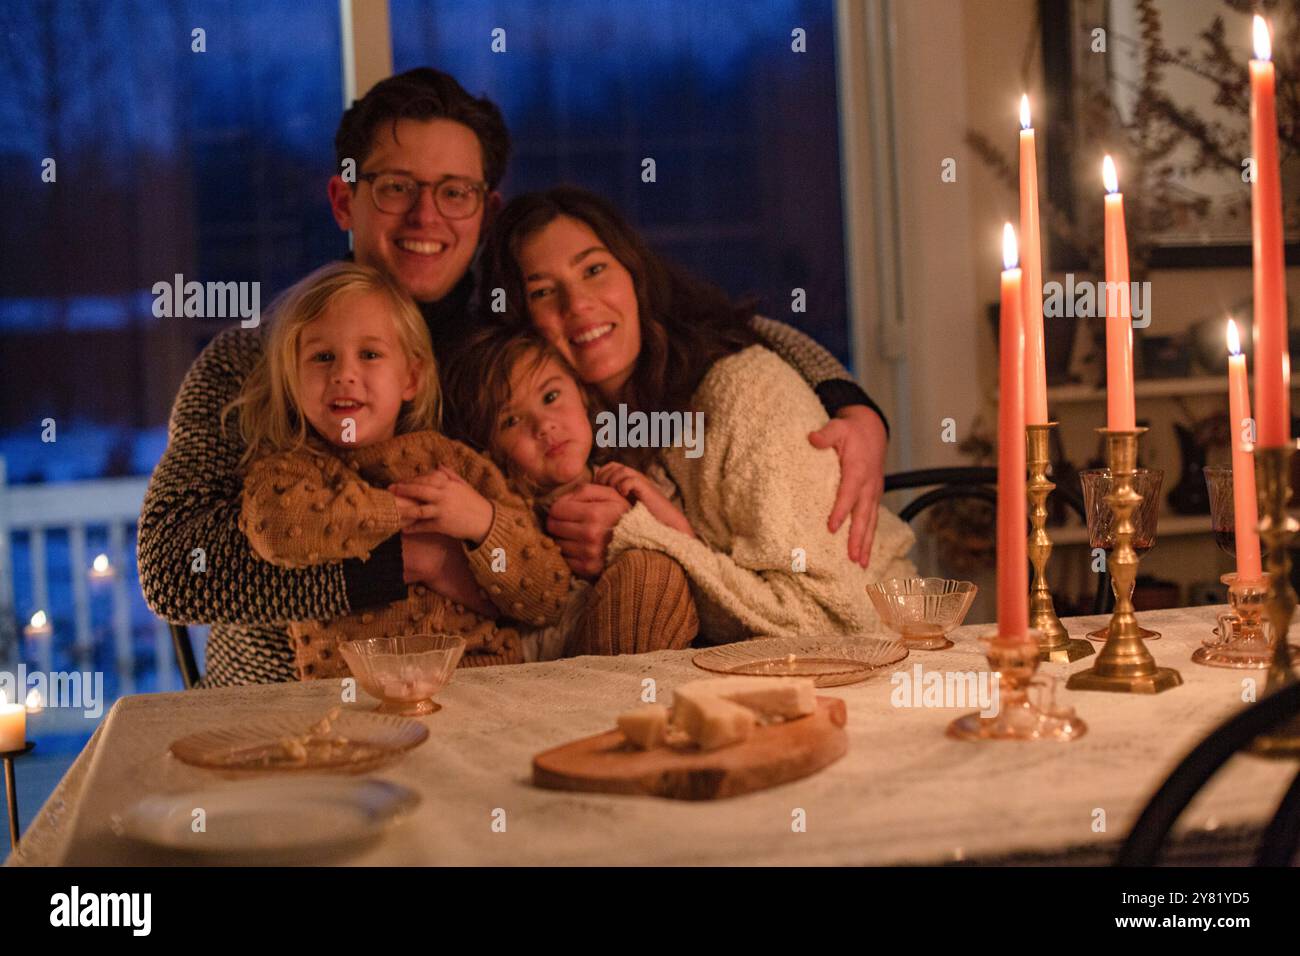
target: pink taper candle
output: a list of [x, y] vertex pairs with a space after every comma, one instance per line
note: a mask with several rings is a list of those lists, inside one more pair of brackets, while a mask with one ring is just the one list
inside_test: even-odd
[[1021, 130], [1020, 135], [1020, 242], [1023, 282], [1025, 344], [1026, 424], [1046, 424], [1047, 419], [1041, 252], [1035, 134], [1030, 122], [1028, 95], [1023, 95], [1020, 107]]
[[1250, 60], [1251, 99], [1251, 139], [1255, 170], [1252, 199], [1256, 411], [1259, 443], [1264, 446], [1280, 446], [1290, 438], [1289, 350], [1287, 324], [1280, 177], [1275, 100], [1275, 74], [1268, 28], [1262, 17], [1254, 17], [1255, 59]]
[[1022, 315], [1022, 272], [1017, 266], [1017, 247], [1014, 229], [1009, 222], [1004, 227], [1003, 254], [1005, 269], [1001, 275], [1000, 351], [1000, 381], [998, 445], [997, 534], [997, 567], [998, 643], [1018, 644], [1032, 639], [1028, 627], [1028, 586], [1026, 468], [1026, 443], [1024, 409], [1024, 337]]
[[1114, 163], [1109, 155], [1103, 161], [1103, 178], [1106, 186], [1104, 230], [1106, 283], [1107, 409], [1107, 427], [1113, 430], [1131, 430], [1135, 428], [1135, 417], [1128, 251], [1122, 193], [1118, 193], [1118, 183]]
[[1234, 321], [1228, 319], [1227, 326], [1230, 422], [1233, 476], [1235, 547], [1238, 577], [1245, 582], [1261, 578], [1261, 554], [1258, 527], [1256, 487], [1252, 437], [1255, 430], [1249, 425], [1251, 416], [1245, 356], [1241, 354], [1238, 330]]

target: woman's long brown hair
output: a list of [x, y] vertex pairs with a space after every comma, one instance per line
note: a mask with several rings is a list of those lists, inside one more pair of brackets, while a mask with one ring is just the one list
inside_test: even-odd
[[[642, 346], [633, 373], [618, 400], [646, 412], [687, 410], [692, 396], [710, 367], [719, 359], [760, 341], [749, 325], [755, 311], [753, 303], [733, 304], [723, 290], [695, 278], [654, 252], [608, 200], [574, 186], [561, 186], [546, 191], [522, 195], [511, 201], [502, 211], [485, 242], [482, 261], [485, 290], [505, 289], [505, 313], [483, 311], [486, 323], [532, 327], [518, 254], [524, 242], [561, 215], [585, 223], [631, 274], [637, 296]], [[485, 306], [493, 296], [484, 294]]]

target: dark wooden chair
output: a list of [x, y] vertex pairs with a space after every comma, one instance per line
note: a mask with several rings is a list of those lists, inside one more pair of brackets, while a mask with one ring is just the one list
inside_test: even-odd
[[201, 677], [198, 669], [191, 639], [186, 625], [180, 624], [170, 624], [176, 660], [185, 688], [192, 689]]
[[[1295, 683], [1264, 698], [1219, 726], [1178, 765], [1146, 806], [1121, 849], [1117, 861], [1119, 866], [1152, 866], [1157, 863], [1161, 849], [1178, 818], [1220, 767], [1260, 735], [1300, 713], [1300, 683]], [[1296, 775], [1262, 836], [1255, 861], [1256, 866], [1290, 866], [1300, 845], [1300, 774]]]
[[[997, 469], [992, 467], [943, 467], [894, 473], [885, 477], [885, 492], [918, 488], [930, 488], [911, 501], [898, 512], [898, 516], [909, 524], [927, 509], [942, 501], [962, 497], [983, 499], [996, 509]], [[1058, 486], [1052, 494], [1060, 500], [1086, 524], [1086, 514], [1081, 493], [1077, 490]], [[1091, 612], [1096, 614], [1108, 612], [1112, 600], [1109, 571], [1101, 573]]]

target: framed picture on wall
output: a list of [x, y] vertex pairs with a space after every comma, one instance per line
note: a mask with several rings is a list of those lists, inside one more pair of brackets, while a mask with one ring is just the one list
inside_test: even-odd
[[[1083, 234], [1100, 236], [1102, 157], [1109, 152], [1117, 163], [1136, 254], [1151, 268], [1245, 266], [1251, 264], [1249, 157], [1251, 14], [1229, 0], [1040, 0], [1040, 12], [1047, 109], [1048, 198]], [[1300, 0], [1283, 0], [1270, 6], [1278, 75], [1278, 111], [1288, 260], [1300, 261], [1300, 64], [1290, 53], [1300, 49]], [[1081, 267], [1082, 254], [1057, 238], [1052, 246], [1054, 263]]]

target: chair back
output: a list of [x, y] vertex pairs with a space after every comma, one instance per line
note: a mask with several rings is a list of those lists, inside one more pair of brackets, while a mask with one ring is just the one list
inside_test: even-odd
[[[1152, 798], [1140, 816], [1120, 851], [1117, 862], [1121, 866], [1154, 866], [1161, 849], [1178, 818], [1220, 767], [1259, 736], [1300, 713], [1300, 685], [1299, 681], [1272, 693], [1222, 724], [1184, 758]], [[1273, 819], [1265, 830], [1255, 863], [1261, 866], [1289, 866], [1300, 843], [1300, 775], [1296, 776], [1281, 802]]]
[[176, 659], [185, 689], [192, 689], [201, 677], [199, 673], [191, 639], [186, 625], [180, 624], [171, 624], [170, 629], [173, 641]]
[[[897, 515], [909, 524], [922, 513], [939, 502], [955, 498], [980, 498], [996, 508], [997, 469], [990, 467], [942, 467], [894, 473], [886, 476], [884, 490], [889, 491], [936, 486], [919, 495], [900, 510]], [[1059, 487], [1052, 492], [1086, 525], [1086, 513], [1082, 495], [1078, 490]], [[1092, 614], [1107, 613], [1111, 596], [1110, 577], [1108, 567], [1100, 576], [1093, 601]]]

